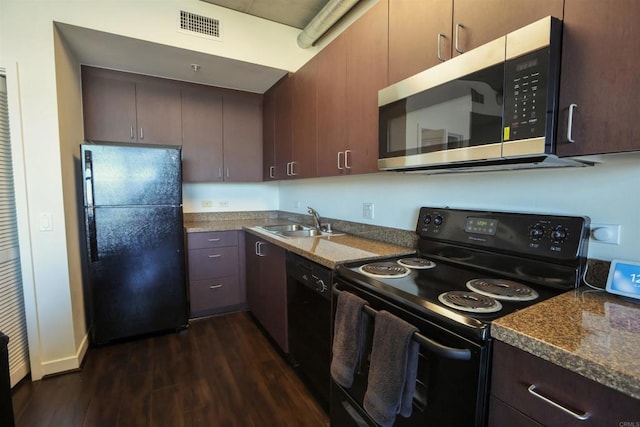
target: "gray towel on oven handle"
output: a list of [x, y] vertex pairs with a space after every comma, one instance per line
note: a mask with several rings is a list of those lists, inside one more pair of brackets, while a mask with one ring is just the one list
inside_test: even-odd
[[419, 344], [411, 337], [418, 329], [410, 324], [386, 311], [380, 311], [376, 316], [367, 390], [366, 389], [363, 405], [368, 414], [382, 427], [393, 426], [397, 413], [406, 418], [411, 415], [416, 381], [419, 350]]
[[336, 312], [334, 322], [334, 334], [332, 348], [332, 358], [330, 368], [331, 375], [337, 384], [347, 388], [352, 386], [354, 378], [354, 374], [358, 368], [362, 350], [364, 337], [364, 333], [363, 308], [366, 303], [363, 299], [349, 292], [343, 291], [338, 295], [336, 306]]

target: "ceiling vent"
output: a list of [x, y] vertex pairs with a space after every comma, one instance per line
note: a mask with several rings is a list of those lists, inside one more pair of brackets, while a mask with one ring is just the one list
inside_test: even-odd
[[221, 22], [217, 19], [208, 17], [181, 10], [180, 12], [179, 25], [179, 31], [204, 37], [217, 40], [221, 40]]

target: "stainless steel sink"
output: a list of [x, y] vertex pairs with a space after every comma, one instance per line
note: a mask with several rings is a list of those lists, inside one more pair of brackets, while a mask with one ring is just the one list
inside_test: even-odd
[[295, 223], [289, 223], [291, 224], [273, 225], [261, 226], [262, 229], [282, 237], [311, 237], [332, 236], [342, 234], [332, 232], [320, 231], [313, 227]]
[[289, 231], [285, 231], [278, 233], [286, 237], [311, 237], [327, 235], [329, 233], [325, 233], [316, 229], [310, 229], [306, 229]]
[[307, 231], [312, 230], [312, 228], [304, 225], [292, 223], [293, 224], [274, 225], [264, 226], [260, 227], [271, 232], [277, 233], [292, 232]]

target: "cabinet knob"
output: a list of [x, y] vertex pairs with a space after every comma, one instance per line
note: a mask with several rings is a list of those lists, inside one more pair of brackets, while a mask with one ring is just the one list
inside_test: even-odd
[[207, 256], [210, 258], [217, 258], [221, 257], [221, 254], [211, 254]]
[[215, 284], [217, 285], [212, 285], [208, 287], [211, 289], [217, 289], [222, 287], [222, 284]]
[[441, 49], [441, 40], [446, 37], [443, 33], [439, 33], [437, 36], [437, 58], [442, 62], [446, 61], [444, 60], [446, 59], [442, 56]]

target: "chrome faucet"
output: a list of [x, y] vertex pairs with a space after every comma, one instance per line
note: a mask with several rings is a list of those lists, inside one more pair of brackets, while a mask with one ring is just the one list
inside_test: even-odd
[[310, 207], [307, 207], [307, 212], [313, 217], [315, 228], [319, 231], [321, 231], [321, 223], [320, 218], [318, 212], [314, 209]]

